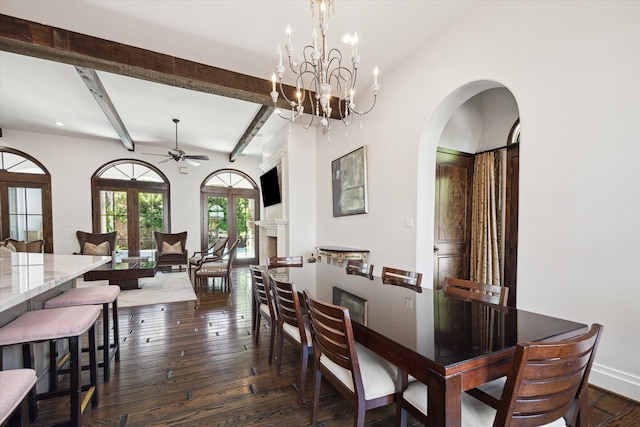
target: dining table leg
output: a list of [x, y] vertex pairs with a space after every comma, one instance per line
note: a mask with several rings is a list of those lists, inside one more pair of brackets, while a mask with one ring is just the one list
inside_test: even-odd
[[458, 427], [462, 425], [461, 418], [462, 381], [462, 375], [458, 374], [446, 377], [429, 369], [427, 379], [427, 388], [428, 392], [427, 403], [429, 422], [430, 426], [454, 427]]

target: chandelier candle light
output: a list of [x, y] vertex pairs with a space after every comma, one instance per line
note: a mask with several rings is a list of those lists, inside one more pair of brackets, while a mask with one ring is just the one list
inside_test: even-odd
[[[279, 61], [275, 72], [272, 76], [272, 89], [270, 96], [280, 117], [293, 121], [304, 112], [303, 104], [306, 98], [310, 97], [311, 113], [311, 119], [308, 124], [302, 123], [307, 130], [314, 122], [315, 117], [319, 117], [321, 125], [328, 130], [332, 112], [331, 97], [338, 97], [338, 114], [346, 127], [352, 123], [354, 114], [361, 116], [371, 111], [374, 107], [379, 89], [378, 80], [378, 67], [374, 68], [374, 82], [371, 88], [374, 98], [371, 107], [365, 111], [355, 109], [355, 89], [360, 58], [358, 54], [358, 37], [357, 33], [342, 39], [351, 43], [351, 68], [343, 66], [343, 53], [337, 48], [328, 49], [326, 38], [328, 25], [325, 19], [330, 15], [329, 8], [333, 10], [336, 0], [310, 0], [312, 15], [317, 12], [319, 20], [320, 40], [318, 40], [318, 33], [314, 27], [312, 35], [312, 44], [303, 47], [303, 59], [299, 64], [292, 59], [293, 47], [291, 43], [291, 28], [287, 27], [287, 43], [284, 48], [288, 57], [289, 67], [296, 77], [296, 92], [293, 99], [288, 98], [283, 89], [282, 79], [285, 71], [282, 48], [278, 46]], [[285, 115], [276, 107], [279, 95], [291, 105], [291, 115]], [[276, 87], [279, 82], [279, 93]], [[316, 100], [311, 99], [313, 93]], [[331, 93], [335, 90], [335, 95]]]

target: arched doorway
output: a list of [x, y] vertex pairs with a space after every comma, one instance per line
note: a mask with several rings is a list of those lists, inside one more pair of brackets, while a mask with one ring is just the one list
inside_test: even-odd
[[53, 253], [53, 233], [51, 183], [51, 176], [47, 169], [36, 159], [21, 151], [6, 147], [0, 147], [0, 239], [9, 238], [26, 241], [45, 240], [44, 251], [48, 253]]
[[124, 256], [135, 257], [153, 257], [156, 249], [154, 231], [170, 232], [170, 187], [168, 179], [161, 171], [151, 164], [136, 159], [122, 159], [105, 164], [96, 171], [91, 179], [93, 232], [100, 233], [117, 231], [116, 250]]
[[[510, 287], [510, 305], [515, 305], [516, 296], [518, 177], [519, 110], [514, 96], [507, 88], [495, 82], [482, 81], [469, 84], [452, 93], [439, 107], [425, 130], [422, 149], [438, 151], [436, 155], [427, 160], [435, 163], [435, 182], [433, 256], [434, 288], [438, 288], [445, 276], [468, 278], [478, 274], [478, 253], [484, 255], [482, 245], [495, 245], [488, 251], [489, 263], [495, 262], [494, 268], [501, 270], [489, 280], [482, 280]], [[491, 172], [496, 174], [490, 190], [495, 190], [495, 211], [486, 216], [495, 220], [494, 242], [485, 242], [484, 236], [478, 236], [478, 206], [482, 205], [477, 193], [479, 178], [475, 177], [477, 165], [486, 163], [487, 157], [491, 157]], [[487, 180], [485, 167], [482, 180]]]
[[206, 178], [201, 186], [201, 248], [210, 247], [218, 237], [229, 237], [229, 245], [237, 239], [239, 240], [236, 258], [237, 264], [258, 264], [258, 237], [256, 221], [260, 219], [259, 198], [259, 191], [255, 182], [247, 175], [242, 172], [231, 169], [223, 169], [213, 173]]

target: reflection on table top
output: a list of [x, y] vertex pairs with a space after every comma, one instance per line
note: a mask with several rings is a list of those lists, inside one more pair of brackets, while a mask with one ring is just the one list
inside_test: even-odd
[[16, 253], [0, 256], [0, 312], [6, 310], [71, 280], [85, 273], [110, 261], [112, 257], [106, 256], [66, 255], [34, 253]]
[[[423, 293], [418, 293], [406, 288], [383, 284], [378, 275], [372, 280], [359, 276], [347, 275], [345, 269], [331, 265], [318, 263], [305, 265], [302, 270], [316, 269], [316, 295], [326, 301], [332, 301], [334, 286], [366, 300], [367, 328], [391, 339], [419, 357], [436, 363], [432, 366], [441, 371], [460, 363], [503, 351], [510, 352], [517, 342], [564, 338], [578, 335], [586, 330], [586, 325], [510, 307], [506, 308], [475, 302], [456, 300], [445, 297], [442, 292], [425, 289]], [[289, 273], [292, 281], [296, 282], [296, 269], [290, 269]], [[299, 290], [306, 289], [305, 283], [296, 283]]]
[[108, 263], [101, 266], [94, 270], [123, 270], [146, 269], [152, 269], [156, 267], [156, 262], [152, 261], [145, 261], [141, 262], [137, 261], [130, 262], [126, 262]]

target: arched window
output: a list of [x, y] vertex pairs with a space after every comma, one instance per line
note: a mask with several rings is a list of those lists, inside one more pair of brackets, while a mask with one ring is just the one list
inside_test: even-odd
[[229, 237], [229, 245], [237, 239], [241, 240], [237, 251], [237, 263], [242, 264], [258, 263], [258, 235], [255, 221], [259, 220], [259, 191], [255, 182], [248, 176], [240, 171], [229, 169], [224, 169], [215, 172], [207, 177], [201, 186], [201, 246], [205, 248], [210, 246], [217, 237]]
[[169, 181], [161, 171], [152, 165], [135, 159], [122, 159], [105, 164], [95, 172], [91, 179], [92, 197], [93, 232], [100, 233], [117, 231], [116, 249], [124, 256], [135, 257], [152, 257], [156, 248], [154, 231], [170, 232], [169, 203]]
[[0, 239], [11, 238], [17, 240], [32, 241], [41, 239], [45, 241], [45, 252], [53, 253], [53, 232], [51, 186], [51, 175], [42, 164], [27, 154], [9, 147], [0, 147]]

